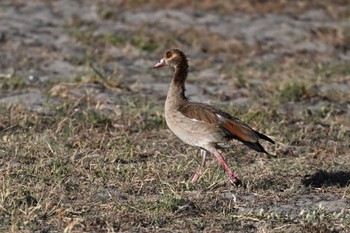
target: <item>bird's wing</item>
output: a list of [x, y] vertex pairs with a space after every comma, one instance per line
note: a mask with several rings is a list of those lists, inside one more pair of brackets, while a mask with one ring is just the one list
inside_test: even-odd
[[234, 138], [238, 140], [243, 142], [254, 143], [258, 142], [258, 136], [253, 129], [251, 129], [248, 125], [236, 118], [227, 113], [220, 110], [209, 105], [200, 103], [188, 103], [180, 107], [179, 111], [186, 117], [196, 121], [201, 121], [206, 123], [212, 126], [215, 126], [221, 129], [224, 133], [226, 137], [230, 139]]

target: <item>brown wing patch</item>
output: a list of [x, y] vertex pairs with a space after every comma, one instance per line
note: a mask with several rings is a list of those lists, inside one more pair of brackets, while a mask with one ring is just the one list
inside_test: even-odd
[[258, 141], [257, 135], [255, 134], [253, 130], [244, 123], [239, 121], [229, 120], [225, 120], [225, 121], [222, 126], [223, 127], [228, 131], [235, 137], [240, 140], [254, 143]]
[[216, 114], [216, 109], [208, 105], [197, 103], [189, 103], [191, 104], [187, 104], [180, 107], [179, 110], [183, 115], [191, 119], [204, 122], [208, 124], [216, 125], [220, 124], [220, 120]]

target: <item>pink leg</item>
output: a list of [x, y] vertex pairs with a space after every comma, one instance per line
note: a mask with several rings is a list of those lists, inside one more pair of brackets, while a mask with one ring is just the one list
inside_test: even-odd
[[215, 151], [214, 154], [217, 159], [224, 167], [224, 168], [227, 172], [230, 178], [231, 183], [233, 184], [237, 184], [238, 182], [237, 176], [235, 172], [232, 172], [230, 168], [228, 166], [221, 154], [217, 151]]
[[200, 153], [201, 152], [202, 159], [201, 164], [199, 164], [193, 177], [191, 180], [193, 182], [197, 181], [197, 178], [198, 180], [200, 173], [201, 175], [201, 170], [202, 168], [205, 164], [207, 151], [202, 149], [201, 149]]

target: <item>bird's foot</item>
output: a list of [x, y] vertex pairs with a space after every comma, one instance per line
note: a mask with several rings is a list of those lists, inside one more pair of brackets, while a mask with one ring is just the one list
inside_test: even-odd
[[236, 174], [234, 174], [230, 176], [230, 181], [232, 185], [236, 186], [240, 186], [242, 184], [241, 180], [239, 180]]

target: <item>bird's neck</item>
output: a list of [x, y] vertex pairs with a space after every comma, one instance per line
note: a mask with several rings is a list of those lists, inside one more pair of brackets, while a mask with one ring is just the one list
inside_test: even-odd
[[171, 108], [175, 110], [176, 109], [184, 102], [188, 100], [187, 99], [185, 95], [185, 82], [187, 77], [188, 71], [188, 66], [187, 62], [184, 62], [175, 67], [175, 73], [168, 90], [167, 98], [166, 102], [166, 106]]
[[184, 63], [181, 63], [175, 67], [175, 71], [174, 76], [171, 83], [170, 87], [176, 96], [177, 98], [186, 99], [185, 94], [185, 83], [188, 73], [188, 67], [187, 62], [182, 62]]

